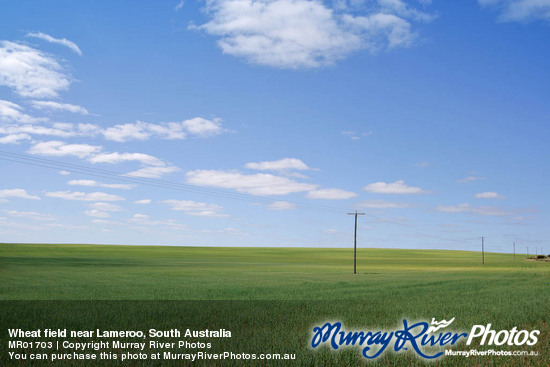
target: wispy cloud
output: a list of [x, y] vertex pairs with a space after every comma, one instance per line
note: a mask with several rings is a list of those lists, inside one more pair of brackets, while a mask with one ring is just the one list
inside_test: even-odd
[[29, 33], [25, 36], [30, 37], [32, 37], [41, 39], [51, 43], [58, 44], [68, 47], [70, 49], [80, 55], [82, 55], [82, 51], [80, 49], [77, 44], [64, 38], [62, 39], [58, 39], [51, 36], [47, 34], [40, 32], [36, 33]]
[[32, 154], [47, 156], [75, 156], [81, 158], [89, 157], [93, 154], [98, 152], [102, 149], [100, 146], [96, 146], [85, 144], [67, 144], [63, 142], [59, 141], [50, 141], [38, 143], [32, 146], [28, 151], [31, 155]]
[[84, 213], [85, 215], [98, 218], [109, 218], [112, 216], [107, 212], [105, 212], [100, 210], [94, 209], [89, 209], [91, 210], [86, 210]]
[[1, 138], [0, 139], [0, 144], [18, 144], [22, 140], [30, 140], [32, 139], [30, 135], [22, 133], [18, 133], [20, 134], [13, 134], [7, 135]]
[[172, 122], [155, 124], [139, 121], [134, 123], [120, 124], [104, 129], [102, 132], [106, 139], [119, 142], [124, 142], [134, 140], [147, 140], [153, 137], [170, 140], [185, 139], [188, 135], [191, 136], [204, 138], [218, 135], [226, 131], [221, 125], [221, 119], [216, 119], [210, 120], [199, 117], [179, 122]]
[[45, 196], [67, 200], [82, 201], [115, 201], [126, 200], [122, 197], [117, 195], [113, 195], [101, 192], [96, 192], [86, 193], [82, 192], [62, 191], [58, 191], [54, 192], [47, 192]]
[[212, 170], [194, 170], [186, 173], [187, 182], [194, 185], [232, 189], [242, 192], [260, 196], [277, 195], [285, 195], [296, 192], [313, 191], [319, 187], [313, 184], [303, 183], [284, 177], [264, 173], [248, 175], [234, 171]]
[[84, 115], [88, 115], [90, 113], [84, 107], [72, 104], [55, 102], [56, 101], [32, 101], [31, 104], [34, 108], [39, 110], [60, 111], [65, 111], [73, 113], [76, 113]]
[[362, 136], [363, 137], [372, 135], [373, 133], [374, 132], [370, 131], [359, 133], [355, 131], [341, 131], [341, 135], [346, 136], [347, 136], [352, 140], [360, 140]]
[[439, 212], [452, 213], [464, 213], [477, 214], [487, 216], [507, 216], [515, 214], [513, 211], [505, 210], [500, 208], [494, 207], [482, 206], [478, 207], [474, 207], [466, 203], [453, 206], [439, 206], [434, 209]]
[[160, 202], [170, 206], [171, 210], [182, 211], [188, 215], [206, 217], [226, 217], [227, 215], [219, 213], [222, 209], [222, 207], [218, 205], [214, 204], [210, 204], [202, 202], [198, 202], [189, 200], [165, 200]]
[[509, 22], [515, 21], [518, 22], [529, 22], [539, 20], [550, 20], [550, 1], [546, 0], [478, 0], [478, 3], [482, 6], [496, 9], [499, 13], [499, 20]]
[[301, 160], [296, 158], [283, 158], [283, 159], [272, 161], [252, 162], [245, 164], [245, 168], [249, 169], [267, 171], [275, 171], [298, 170], [308, 170], [312, 169]]
[[284, 201], [275, 201], [267, 206], [270, 210], [281, 211], [287, 210], [291, 210], [296, 208], [296, 205], [292, 203]]
[[176, 11], [179, 11], [184, 5], [184, 0], [182, 0], [175, 6], [174, 10]]
[[37, 200], [40, 200], [40, 197], [33, 195], [28, 194], [26, 190], [17, 188], [18, 189], [4, 189], [0, 190], [0, 198], [13, 198], [11, 197], [18, 198]]
[[471, 182], [474, 181], [483, 180], [487, 179], [484, 177], [476, 176], [470, 175], [472, 176], [468, 176], [463, 179], [456, 180], [458, 181], [456, 182], [465, 183]]
[[407, 208], [412, 206], [408, 203], [396, 202], [391, 202], [380, 200], [369, 200], [365, 201], [362, 201], [354, 206], [358, 208], [381, 209]]
[[65, 73], [60, 63], [54, 58], [38, 50], [28, 46], [8, 41], [0, 41], [0, 84], [9, 87], [22, 97], [39, 98], [48, 98], [57, 97], [60, 92], [68, 89], [72, 79]]
[[187, 226], [170, 219], [152, 220], [149, 215], [138, 213], [132, 216], [128, 221], [135, 224], [140, 225], [153, 226], [157, 227], [158, 226], [165, 226], [173, 230], [188, 230]]
[[134, 187], [135, 187], [135, 185], [127, 184], [107, 184], [99, 182], [92, 180], [71, 180], [66, 183], [69, 185], [78, 186], [99, 187], [105, 188], [124, 189], [130, 189]]
[[117, 212], [123, 209], [119, 206], [111, 203], [105, 202], [96, 202], [89, 205], [90, 209], [84, 212], [85, 215], [100, 218], [107, 218], [111, 217], [110, 212]]
[[356, 193], [335, 188], [330, 188], [328, 189], [320, 189], [308, 192], [307, 197], [311, 199], [317, 199], [338, 200], [343, 200], [358, 196]]
[[10, 216], [15, 217], [24, 218], [39, 221], [51, 221], [55, 220], [55, 216], [51, 214], [46, 214], [40, 213], [33, 211], [22, 211], [8, 210], [4, 210], [3, 212]]
[[363, 188], [364, 190], [372, 193], [389, 194], [421, 194], [427, 192], [418, 187], [407, 186], [403, 180], [399, 180], [392, 183], [378, 182], [372, 183], [367, 185]]
[[181, 170], [177, 167], [172, 165], [167, 165], [165, 166], [154, 166], [144, 167], [134, 171], [125, 174], [125, 176], [131, 177], [146, 178], [159, 178], [167, 174], [173, 173]]
[[119, 205], [111, 204], [113, 203], [101, 202], [96, 202], [89, 205], [92, 209], [103, 211], [114, 212], [121, 211], [122, 209]]
[[505, 197], [501, 195], [500, 195], [496, 192], [481, 192], [483, 193], [478, 193], [474, 196], [475, 198], [488, 199], [502, 199]]
[[164, 166], [165, 162], [158, 158], [148, 154], [140, 153], [124, 153], [115, 152], [111, 153], [102, 153], [93, 155], [89, 160], [92, 163], [104, 163], [115, 164], [123, 162], [131, 161], [135, 161], [145, 165], [160, 166]]
[[9, 101], [4, 100], [0, 100], [0, 122], [27, 123], [34, 123], [48, 120], [45, 118], [36, 118], [22, 112], [23, 108], [19, 105]]
[[149, 204], [151, 203], [151, 199], [143, 199], [139, 200], [133, 202], [136, 204], [144, 205]]

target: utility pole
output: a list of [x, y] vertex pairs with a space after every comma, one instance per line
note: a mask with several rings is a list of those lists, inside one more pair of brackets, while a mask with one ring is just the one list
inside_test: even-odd
[[513, 246], [514, 260], [515, 262], [515, 243], [514, 241]]
[[527, 245], [527, 258], [529, 255], [529, 248]]
[[346, 213], [349, 215], [354, 215], [355, 217], [355, 222], [354, 241], [354, 274], [356, 274], [356, 257], [357, 239], [357, 216], [360, 215], [365, 215], [365, 213], [358, 213], [356, 209], [355, 213]]
[[485, 247], [483, 242], [485, 239], [485, 237], [481, 237], [481, 265], [485, 265]]

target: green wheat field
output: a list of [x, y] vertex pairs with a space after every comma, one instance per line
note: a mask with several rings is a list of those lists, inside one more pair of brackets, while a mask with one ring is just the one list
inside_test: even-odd
[[[526, 350], [539, 352], [535, 357], [446, 357], [429, 364], [437, 366], [550, 366], [550, 328], [547, 323], [550, 312], [550, 264], [526, 260], [524, 255], [485, 253], [485, 265], [481, 265], [481, 254], [474, 252], [432, 250], [358, 249], [357, 274], [353, 275], [353, 250], [337, 248], [245, 248], [36, 244], [0, 244], [0, 292], [2, 317], [1, 366], [36, 364], [6, 360], [7, 328], [59, 327], [75, 330], [90, 328], [117, 329], [225, 328], [233, 332], [232, 339], [214, 342], [213, 349], [255, 352], [296, 353], [296, 360], [289, 362], [246, 362], [241, 361], [205, 362], [205, 365], [398, 366], [423, 365], [424, 361], [411, 352], [387, 352], [375, 360], [366, 361], [357, 347], [332, 351], [325, 347], [312, 350], [309, 346], [313, 326], [329, 321], [341, 321], [349, 330], [381, 330], [402, 326], [402, 319], [424, 321], [456, 318], [450, 329], [470, 332], [472, 325], [492, 323], [492, 330], [512, 329], [540, 330], [539, 342], [533, 347], [499, 347], [494, 349]], [[491, 349], [480, 345], [466, 346], [463, 341], [453, 349]], [[138, 361], [130, 365], [151, 366], [161, 365], [152, 361]], [[180, 361], [164, 361], [162, 365], [187, 365]], [[75, 362], [63, 365], [89, 365]], [[108, 365], [124, 365], [118, 361]]]

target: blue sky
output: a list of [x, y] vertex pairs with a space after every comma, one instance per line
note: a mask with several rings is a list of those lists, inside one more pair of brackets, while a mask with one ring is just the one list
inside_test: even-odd
[[550, 73], [550, 1], [507, 0], [437, 1], [368, 0], [327, 2], [304, 0], [212, 0], [208, 1], [116, 2], [21, 1], [2, 5], [0, 31], [0, 241], [241, 246], [295, 246], [340, 247], [353, 245], [353, 218], [345, 214], [356, 209], [367, 214], [359, 219], [359, 247], [479, 249], [482, 235], [489, 251], [511, 252], [515, 241], [519, 252], [550, 251], [549, 207]]

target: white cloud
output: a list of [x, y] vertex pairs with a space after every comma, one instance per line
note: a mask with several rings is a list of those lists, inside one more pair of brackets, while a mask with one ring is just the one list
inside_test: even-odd
[[469, 212], [473, 209], [472, 208], [469, 204], [458, 204], [460, 205], [450, 206], [440, 206], [436, 207], [436, 211], [441, 212], [452, 213]]
[[69, 185], [87, 186], [94, 187], [112, 188], [117, 189], [130, 189], [134, 187], [134, 185], [128, 184], [107, 184], [99, 182], [92, 180], [71, 180], [66, 183]]
[[143, 122], [138, 121], [134, 124], [126, 124], [116, 125], [112, 127], [106, 129], [102, 132], [106, 139], [115, 141], [119, 142], [123, 142], [131, 140], [145, 140], [149, 138], [151, 134], [147, 129], [148, 124]]
[[139, 200], [133, 202], [136, 204], [145, 205], [145, 204], [149, 204], [151, 203], [151, 199], [143, 199]]
[[472, 182], [473, 181], [483, 180], [487, 179], [485, 177], [475, 176], [468, 176], [463, 179], [457, 180], [457, 182], [464, 183]]
[[362, 188], [367, 191], [372, 193], [391, 194], [417, 194], [426, 193], [421, 188], [415, 187], [407, 186], [403, 180], [399, 180], [392, 183], [378, 182], [372, 183]]
[[29, 33], [25, 36], [30, 37], [32, 37], [41, 39], [51, 43], [59, 44], [67, 47], [73, 51], [82, 56], [82, 52], [79, 47], [75, 43], [64, 38], [62, 39], [58, 39], [51, 36], [47, 34], [41, 33], [43, 32], [40, 32], [36, 33]]
[[354, 131], [341, 131], [341, 135], [347, 136], [350, 137], [351, 140], [360, 140], [362, 136], [363, 137], [372, 135], [373, 133], [372, 131], [362, 132], [363, 133], [358, 133]]
[[46, 118], [36, 118], [20, 112], [24, 109], [22, 107], [12, 102], [5, 100], [0, 100], [0, 121], [3, 122], [28, 123], [32, 123], [39, 122], [47, 120]]
[[479, 4], [483, 6], [495, 8], [499, 11], [499, 20], [506, 21], [528, 22], [538, 20], [550, 20], [550, 0], [478, 0]]
[[332, 188], [330, 189], [321, 189], [313, 191], [308, 192], [307, 197], [311, 199], [323, 199], [338, 200], [349, 199], [358, 195], [356, 193], [342, 190], [340, 189]]
[[489, 207], [485, 206], [479, 207], [473, 207], [468, 204], [461, 204], [454, 206], [440, 206], [436, 207], [436, 211], [440, 212], [453, 213], [464, 213], [477, 214], [487, 216], [508, 216], [514, 214], [512, 211], [503, 210], [503, 209], [495, 207]]
[[0, 139], [0, 144], [18, 144], [20, 140], [31, 140], [31, 139], [30, 135], [22, 133], [18, 134], [15, 134], [7, 135], [1, 138]]
[[31, 104], [35, 109], [43, 110], [58, 111], [65, 111], [73, 113], [76, 113], [84, 115], [88, 115], [89, 113], [84, 107], [76, 105], [51, 101], [32, 101]]
[[184, 139], [189, 135], [203, 138], [218, 135], [225, 131], [221, 126], [221, 120], [217, 119], [209, 120], [197, 117], [181, 122], [172, 122], [156, 124], [139, 121], [131, 123], [117, 125], [103, 130], [102, 132], [106, 139], [114, 141], [123, 142], [134, 140], [146, 140], [152, 137], [171, 140]]
[[175, 6], [174, 10], [176, 11], [179, 11], [184, 5], [184, 0], [182, 0]]
[[496, 192], [482, 192], [484, 193], [479, 193], [475, 194], [474, 198], [491, 199], [502, 199], [505, 197], [501, 195], [500, 195]]
[[367, 200], [354, 205], [358, 208], [380, 209], [403, 208], [407, 208], [411, 206], [409, 203], [405, 203], [391, 202], [380, 200]]
[[238, 191], [260, 196], [269, 195], [285, 195], [297, 192], [312, 191], [318, 188], [318, 185], [303, 183], [298, 182], [288, 178], [269, 174], [258, 174], [248, 175], [233, 171], [211, 170], [196, 170], [186, 173], [187, 182], [194, 185], [201, 186], [216, 187], [230, 189], [234, 189]]
[[29, 153], [38, 155], [51, 156], [76, 156], [80, 158], [84, 158], [89, 156], [100, 151], [102, 147], [98, 146], [94, 146], [86, 144], [67, 144], [63, 142], [59, 141], [49, 141], [35, 144], [28, 151]]
[[[408, 6], [404, 1], [398, 0], [378, 0], [383, 12], [391, 12], [403, 17], [414, 19], [418, 21], [424, 22], [428, 22], [434, 20], [437, 16], [433, 14], [422, 12]], [[419, 1], [425, 5], [431, 4], [431, 0], [428, 1], [424, 0]]]
[[59, 126], [68, 127], [64, 124], [55, 124], [57, 127], [52, 128], [43, 126], [31, 125], [8, 125], [0, 126], [0, 133], [13, 135], [16, 134], [43, 135], [47, 135], [61, 137], [72, 137], [78, 134], [73, 131], [60, 129]]
[[108, 218], [112, 216], [109, 213], [94, 209], [90, 209], [92, 210], [86, 210], [84, 213], [85, 215], [100, 218]]
[[405, 5], [399, 8], [394, 5], [390, 7], [388, 1], [382, 1], [378, 4], [369, 3], [369, 14], [365, 16], [355, 16], [350, 12], [340, 11], [331, 8], [321, 1], [301, 0], [270, 0], [266, 1], [248, 0], [209, 0], [207, 4], [207, 13], [212, 19], [199, 27], [191, 26], [218, 38], [218, 44], [224, 53], [243, 58], [254, 63], [276, 67], [293, 69], [317, 67], [331, 64], [356, 50], [365, 49], [375, 52], [381, 49], [410, 45], [416, 36], [406, 18], [424, 21], [430, 20], [428, 15], [410, 8]]
[[291, 170], [310, 170], [311, 168], [307, 166], [304, 162], [299, 159], [293, 158], [285, 158], [280, 160], [274, 161], [269, 161], [255, 162], [247, 163], [244, 167], [249, 169], [260, 170], [280, 171]]
[[176, 222], [176, 221], [168, 219], [162, 220], [151, 220], [148, 215], [138, 213], [133, 215], [129, 222], [139, 224], [137, 225], [159, 226], [159, 225], [166, 226], [173, 230], [187, 230], [186, 226]]
[[71, 80], [63, 71], [63, 69], [57, 60], [50, 56], [38, 50], [28, 46], [8, 41], [0, 41], [0, 84], [9, 87], [22, 97], [41, 98], [48, 98], [57, 97], [60, 91], [67, 90], [70, 84]]
[[414, 164], [415, 167], [422, 168], [428, 167], [430, 164], [429, 162], [425, 161], [420, 161], [422, 162], [418, 162]]
[[160, 202], [170, 206], [172, 210], [182, 211], [189, 215], [197, 216], [220, 217], [224, 217], [228, 215], [218, 213], [222, 210], [222, 207], [214, 204], [210, 204], [202, 202], [198, 202], [187, 200], [165, 200]]
[[487, 216], [507, 216], [515, 214], [511, 211], [505, 210], [500, 208], [494, 207], [482, 206], [484, 207], [479, 207], [473, 208], [473, 212], [476, 214]]
[[126, 200], [122, 197], [117, 195], [113, 195], [101, 192], [84, 193], [84, 192], [58, 191], [56, 192], [47, 192], [45, 196], [67, 200], [84, 201], [115, 201]]
[[119, 206], [111, 203], [103, 202], [96, 202], [91, 204], [90, 203], [90, 208], [101, 211], [108, 212], [113, 212], [120, 211], [123, 209]]
[[141, 153], [122, 153], [115, 152], [111, 153], [103, 153], [97, 154], [93, 156], [88, 159], [91, 163], [106, 163], [115, 164], [128, 161], [136, 161], [140, 163], [146, 165], [159, 166], [163, 166], [166, 164], [161, 160], [153, 156], [147, 154]]
[[13, 217], [17, 217], [41, 221], [50, 221], [55, 220], [55, 217], [51, 214], [44, 214], [32, 211], [26, 211], [24, 212], [12, 210], [4, 210], [5, 213]]
[[292, 203], [284, 201], [276, 201], [268, 205], [268, 207], [269, 209], [278, 211], [291, 210], [296, 208], [296, 205]]
[[63, 170], [62, 170], [58, 172], [60, 173], [58, 174], [63, 175], [70, 175], [70, 172]]
[[220, 119], [206, 120], [208, 119], [197, 117], [182, 122], [182, 124], [189, 133], [196, 136], [201, 137], [208, 137], [217, 135], [221, 134], [224, 130], [221, 126]]
[[98, 126], [93, 124], [85, 123], [79, 123], [78, 126], [78, 130], [81, 134], [88, 135], [95, 135], [100, 130]]
[[179, 168], [174, 166], [169, 165], [167, 166], [155, 166], [145, 167], [125, 174], [125, 176], [131, 177], [146, 178], [158, 178], [171, 173], [176, 172], [180, 170]]
[[138, 214], [134, 214], [132, 218], [135, 219], [149, 219], [150, 217], [148, 215], [144, 214], [136, 213]]
[[32, 195], [30, 195], [23, 189], [3, 189], [1, 190], [0, 191], [0, 198], [8, 198], [13, 197], [27, 199], [40, 200], [40, 197]]

